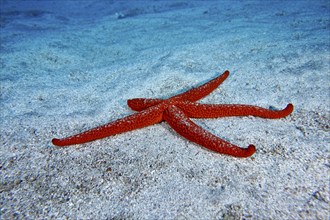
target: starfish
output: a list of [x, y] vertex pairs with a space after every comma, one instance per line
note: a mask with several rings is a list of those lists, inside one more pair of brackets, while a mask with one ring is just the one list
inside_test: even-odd
[[63, 147], [69, 145], [80, 144], [88, 142], [125, 132], [141, 128], [165, 121], [179, 134], [189, 140], [205, 147], [212, 151], [237, 157], [248, 157], [254, 154], [256, 150], [255, 146], [251, 144], [246, 148], [241, 148], [222, 139], [205, 130], [193, 122], [190, 118], [213, 118], [235, 116], [253, 116], [273, 119], [286, 117], [293, 112], [293, 106], [290, 102], [283, 110], [271, 110], [256, 106], [237, 104], [205, 104], [197, 103], [196, 101], [208, 95], [222, 83], [229, 75], [229, 71], [225, 71], [224, 73], [210, 81], [202, 85], [167, 99], [155, 99], [139, 98], [131, 99], [127, 101], [128, 106], [133, 110], [138, 111], [137, 113], [133, 114], [106, 124], [66, 138], [60, 139], [53, 139], [52, 142], [54, 145]]

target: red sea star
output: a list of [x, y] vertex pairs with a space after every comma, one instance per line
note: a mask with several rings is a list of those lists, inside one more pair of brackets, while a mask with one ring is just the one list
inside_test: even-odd
[[195, 102], [209, 94], [223, 82], [229, 75], [229, 71], [225, 71], [222, 75], [198, 87], [183, 93], [164, 100], [162, 99], [146, 99], [140, 98], [128, 100], [127, 103], [130, 108], [139, 112], [134, 114], [78, 134], [62, 139], [53, 139], [52, 144], [59, 146], [65, 146], [84, 143], [140, 128], [142, 128], [160, 122], [164, 120], [178, 133], [189, 140], [194, 142], [216, 152], [237, 157], [248, 157], [252, 155], [256, 149], [254, 145], [249, 145], [248, 148], [241, 148], [223, 140], [200, 127], [188, 118], [211, 118], [235, 116], [253, 116], [273, 119], [287, 117], [293, 110], [293, 104], [288, 104], [285, 109], [277, 111], [267, 109], [255, 106], [235, 104], [202, 104]]

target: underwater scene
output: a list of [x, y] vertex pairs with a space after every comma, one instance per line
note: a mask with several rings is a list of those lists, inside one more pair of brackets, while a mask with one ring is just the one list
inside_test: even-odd
[[0, 0], [0, 183], [1, 219], [328, 219], [330, 214], [329, 182], [330, 134], [330, 0], [276, 0], [272, 1], [252, 0], [225, 0], [201, 1], [179, 0]]

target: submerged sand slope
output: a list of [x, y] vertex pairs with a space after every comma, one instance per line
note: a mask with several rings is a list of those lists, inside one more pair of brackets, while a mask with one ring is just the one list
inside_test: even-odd
[[[58, 4], [48, 9], [37, 5], [28, 10], [12, 6], [1, 12], [0, 87], [0, 159], [1, 183], [0, 187], [1, 215], [5, 218], [49, 218], [188, 219], [223, 219], [232, 217], [238, 219], [326, 219], [329, 214], [329, 81], [329, 9], [329, 3], [325, 1], [264, 4], [253, 2], [233, 4], [229, 2], [213, 3], [188, 3], [173, 5], [120, 5], [96, 5], [86, 1], [71, 13], [58, 9]], [[50, 141], [55, 137], [65, 137], [131, 114], [126, 99], [140, 97], [167, 98], [207, 81], [226, 69], [232, 73], [224, 83], [201, 102], [208, 103], [241, 103], [281, 109], [291, 102], [296, 106], [293, 114], [285, 119], [271, 120], [250, 117], [194, 120], [199, 125], [218, 136], [240, 146], [256, 145], [258, 151], [249, 159], [240, 159], [216, 154], [184, 139], [178, 135], [165, 123], [81, 145], [60, 149], [53, 146]], [[65, 8], [75, 9], [75, 4]]]

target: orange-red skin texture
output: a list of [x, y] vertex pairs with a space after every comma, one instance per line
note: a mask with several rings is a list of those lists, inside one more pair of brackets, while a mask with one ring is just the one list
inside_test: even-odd
[[113, 135], [145, 127], [165, 120], [176, 132], [187, 139], [218, 153], [225, 154], [237, 157], [250, 157], [256, 150], [255, 145], [249, 145], [248, 148], [241, 148], [223, 140], [200, 127], [188, 118], [211, 118], [237, 116], [252, 116], [275, 119], [285, 117], [292, 113], [293, 109], [293, 105], [289, 104], [282, 110], [271, 110], [252, 105], [230, 104], [202, 104], [194, 102], [209, 94], [216, 88], [230, 75], [226, 70], [223, 74], [208, 82], [202, 85], [167, 99], [151, 99], [139, 98], [128, 100], [127, 103], [130, 108], [139, 112], [129, 116], [114, 121], [109, 123], [69, 137], [61, 139], [53, 139], [52, 144], [62, 147], [77, 144], [81, 144]]
[[251, 145], [247, 148], [241, 148], [237, 146], [225, 141], [218, 137], [205, 130], [190, 120], [185, 114], [182, 110], [175, 106], [169, 106], [166, 110], [164, 114], [164, 118], [167, 123], [178, 133], [182, 136], [189, 140], [205, 147], [213, 151], [223, 154], [225, 154], [237, 157], [248, 157], [252, 155], [256, 150], [255, 146]]
[[104, 125], [91, 129], [79, 134], [75, 135], [62, 139], [53, 139], [52, 143], [57, 146], [67, 146], [76, 144], [80, 144], [107, 137], [113, 135], [145, 127], [162, 121], [162, 115], [164, 110], [164, 106], [156, 106], [145, 110], [114, 121]]
[[[162, 112], [156, 111], [155, 120], [153, 117], [154, 111], [150, 111], [137, 113], [109, 123], [89, 130], [82, 133], [71, 136], [61, 139], [54, 138], [52, 142], [54, 145], [63, 147], [76, 144], [81, 144], [113, 135], [129, 131], [136, 129], [145, 127], [153, 124], [158, 123], [162, 120]], [[190, 100], [196, 99], [197, 96], [201, 98], [211, 92], [227, 78], [230, 72], [225, 71], [222, 75], [196, 88], [190, 90], [186, 92], [173, 97], [175, 99], [190, 98]], [[164, 100], [158, 99], [136, 99], [132, 100], [128, 100], [128, 105], [134, 110], [141, 111], [161, 103]], [[163, 104], [163, 107], [156, 107], [156, 109], [162, 109], [163, 112], [166, 108]], [[150, 116], [147, 114], [151, 114]]]

